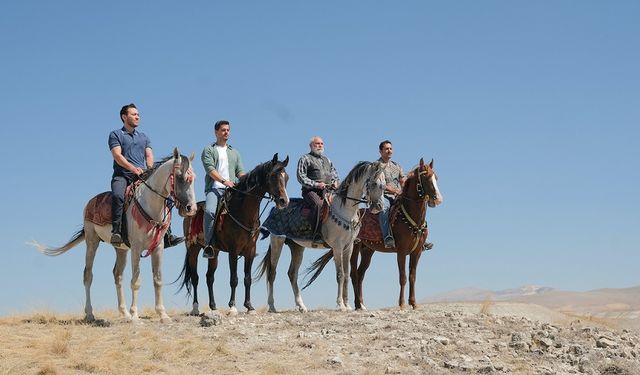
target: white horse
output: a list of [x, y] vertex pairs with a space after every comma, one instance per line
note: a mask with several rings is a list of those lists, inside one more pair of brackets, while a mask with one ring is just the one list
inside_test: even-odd
[[[154, 167], [143, 174], [141, 178], [144, 182], [135, 189], [134, 196], [125, 213], [132, 260], [132, 301], [130, 311], [127, 311], [122, 282], [128, 247], [124, 244], [116, 248], [116, 261], [113, 271], [118, 302], [118, 310], [127, 321], [139, 321], [137, 304], [140, 285], [140, 260], [143, 250], [147, 249], [151, 256], [155, 297], [155, 309], [163, 322], [171, 321], [163, 305], [161, 264], [164, 247], [163, 238], [169, 226], [171, 218], [171, 208], [167, 206], [167, 202], [174, 202], [181, 216], [195, 215], [197, 207], [193, 183], [196, 177], [191, 166], [194, 154], [187, 158], [175, 148], [172, 156], [165, 158]], [[32, 243], [38, 250], [46, 255], [53, 256], [61, 255], [83, 241], [87, 242], [84, 273], [84, 283], [86, 296], [85, 309], [85, 321], [95, 321], [91, 302], [90, 289], [93, 279], [92, 270], [96, 251], [101, 240], [109, 244], [112, 228], [110, 217], [110, 192], [104, 192], [92, 198], [85, 207], [83, 228], [74, 235], [71, 240], [61, 247], [52, 248], [36, 243]], [[102, 220], [96, 220], [102, 212]]]
[[[331, 248], [334, 256], [338, 288], [337, 299], [337, 308], [342, 311], [352, 310], [348, 303], [348, 279], [350, 262], [353, 246], [353, 242], [357, 235], [360, 227], [360, 218], [358, 214], [358, 203], [368, 203], [372, 212], [379, 212], [382, 208], [385, 183], [383, 171], [379, 162], [359, 162], [349, 173], [336, 191], [330, 204], [329, 218], [321, 224], [321, 231], [324, 244], [314, 243], [310, 240], [303, 240], [292, 238], [286, 233], [273, 233], [269, 227], [264, 226], [270, 234], [270, 246], [260, 265], [259, 278], [266, 273], [269, 311], [276, 312], [273, 294], [273, 285], [276, 274], [276, 269], [282, 249], [285, 242], [289, 246], [292, 255], [288, 275], [293, 291], [296, 305], [300, 312], [308, 311], [300, 294], [298, 283], [298, 273], [303, 257], [304, 247], [324, 248]], [[272, 210], [269, 216], [289, 214], [283, 211]]]

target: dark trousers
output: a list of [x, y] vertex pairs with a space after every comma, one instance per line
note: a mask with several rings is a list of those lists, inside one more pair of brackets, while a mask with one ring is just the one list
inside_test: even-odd
[[320, 223], [320, 216], [321, 210], [323, 203], [323, 198], [324, 194], [322, 190], [318, 189], [312, 189], [306, 190], [306, 189], [302, 191], [302, 197], [307, 206], [312, 210], [308, 218], [314, 235], [318, 232], [318, 227]]
[[133, 178], [123, 175], [114, 175], [111, 180], [112, 202], [112, 233], [122, 233], [122, 221], [124, 201], [125, 192], [127, 187], [131, 182]]

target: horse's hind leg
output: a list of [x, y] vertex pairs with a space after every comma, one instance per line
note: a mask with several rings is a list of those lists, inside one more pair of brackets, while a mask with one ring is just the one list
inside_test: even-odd
[[353, 244], [352, 242], [347, 245], [346, 249], [342, 252], [342, 263], [343, 267], [344, 277], [342, 281], [342, 299], [347, 311], [351, 311], [352, 309], [349, 303], [348, 299], [349, 279], [348, 279], [351, 255], [353, 251]]
[[409, 304], [413, 307], [414, 311], [417, 307], [415, 295], [415, 285], [417, 273], [417, 267], [422, 251], [415, 251], [410, 255], [409, 270], [409, 285], [410, 289], [409, 294]]
[[300, 312], [306, 312], [308, 311], [304, 303], [299, 289], [298, 282], [298, 274], [303, 258], [304, 248], [296, 243], [292, 242], [288, 245], [291, 251], [291, 261], [288, 272], [288, 275], [294, 295], [295, 301], [297, 307]]
[[355, 308], [360, 309], [366, 311], [367, 309], [364, 304], [363, 297], [363, 282], [366, 272], [369, 268], [374, 251], [370, 249], [363, 245], [359, 245], [360, 249], [361, 256], [360, 265], [358, 266], [356, 283], [353, 288], [358, 290], [355, 291]]
[[93, 279], [93, 274], [92, 269], [96, 253], [100, 240], [92, 225], [94, 224], [85, 225], [85, 239], [86, 243], [85, 266], [83, 273], [83, 282], [85, 289], [85, 321], [94, 321], [95, 319], [93, 312], [91, 300], [90, 291]]
[[129, 320], [131, 319], [131, 315], [126, 307], [126, 302], [124, 292], [123, 283], [123, 273], [127, 263], [127, 250], [123, 249], [116, 249], [116, 261], [114, 265], [113, 272], [114, 280], [116, 288], [117, 297], [118, 303], [118, 309], [120, 313], [125, 319]]
[[[333, 256], [335, 264], [336, 274], [336, 279], [338, 287], [337, 297], [336, 301], [337, 307], [340, 311], [347, 311], [347, 307], [344, 303], [343, 295], [344, 291], [344, 284], [347, 278], [348, 272], [345, 272], [345, 266], [343, 256], [344, 248], [339, 249], [333, 248]], [[348, 268], [348, 262], [346, 267]], [[350, 260], [346, 260], [349, 262]]]
[[130, 310], [131, 315], [131, 319], [136, 323], [139, 319], [137, 304], [138, 298], [138, 293], [141, 285], [140, 272], [140, 258], [141, 250], [135, 250], [132, 246], [131, 251], [131, 257], [132, 275], [131, 282], [132, 298]]
[[199, 277], [197, 272], [198, 258], [200, 247], [196, 243], [195, 245], [187, 246], [187, 266], [189, 269], [190, 281], [192, 285], [193, 297], [192, 310], [189, 315], [195, 316], [199, 315], [199, 309], [198, 294], [197, 289], [199, 281]]
[[228, 305], [232, 314], [237, 313], [237, 310], [235, 302], [235, 294], [238, 282], [237, 269], [238, 257], [236, 252], [229, 250], [229, 254], [230, 284], [231, 292], [230, 299]]
[[214, 292], [213, 285], [214, 285], [215, 273], [217, 269], [218, 263], [218, 252], [216, 249], [214, 257], [208, 260], [208, 266], [206, 276], [206, 281], [208, 290], [209, 298], [209, 307], [212, 311], [217, 309], [214, 296]]

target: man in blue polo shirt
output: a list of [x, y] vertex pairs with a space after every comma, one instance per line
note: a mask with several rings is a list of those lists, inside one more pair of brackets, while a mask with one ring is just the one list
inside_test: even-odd
[[[131, 103], [122, 107], [120, 111], [120, 118], [125, 126], [110, 133], [108, 143], [114, 160], [111, 187], [113, 197], [112, 202], [112, 235], [110, 241], [114, 246], [119, 246], [123, 243], [122, 230], [122, 220], [125, 192], [128, 185], [133, 182], [134, 178], [141, 175], [148, 168], [153, 168], [154, 158], [150, 140], [145, 134], [137, 130], [140, 122], [140, 115], [135, 104]], [[185, 238], [172, 236], [169, 229], [165, 237], [165, 248], [170, 247], [182, 242]]]

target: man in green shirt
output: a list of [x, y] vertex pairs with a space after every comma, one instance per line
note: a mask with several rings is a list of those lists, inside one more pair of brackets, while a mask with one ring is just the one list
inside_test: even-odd
[[212, 258], [214, 255], [213, 246], [215, 243], [215, 216], [218, 203], [225, 192], [226, 188], [233, 187], [239, 177], [245, 174], [240, 154], [237, 150], [227, 143], [230, 135], [230, 123], [224, 119], [216, 122], [214, 126], [216, 139], [215, 143], [206, 146], [203, 151], [201, 157], [205, 172], [205, 188], [206, 202], [204, 214], [204, 224], [205, 246], [203, 254], [204, 258]]

